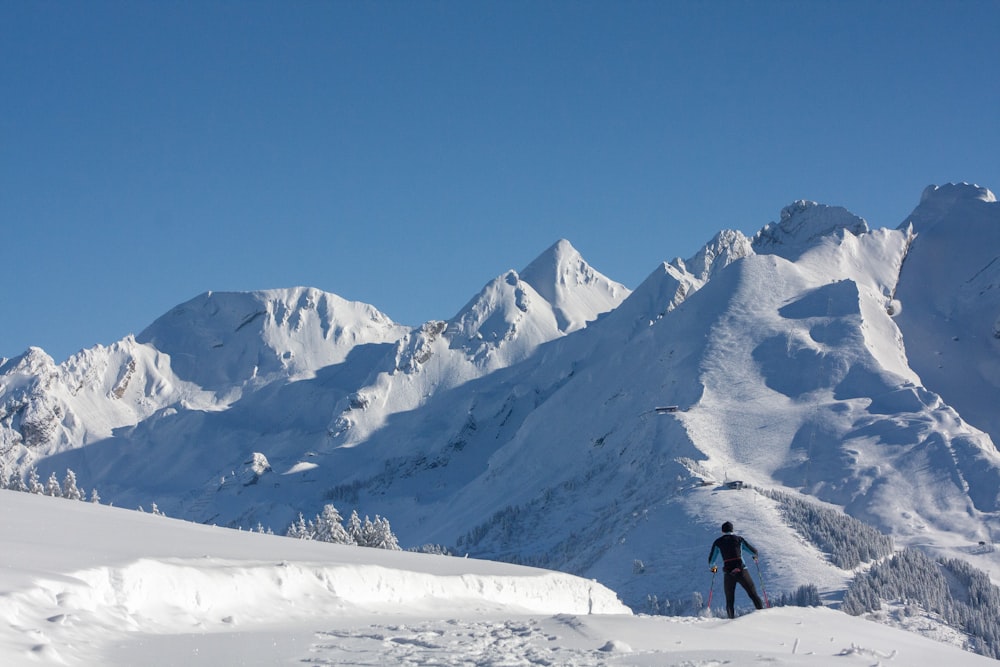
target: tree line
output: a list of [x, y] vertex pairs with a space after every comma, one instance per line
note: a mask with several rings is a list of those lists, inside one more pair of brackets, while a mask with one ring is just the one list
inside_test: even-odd
[[841, 607], [846, 613], [857, 615], [880, 611], [884, 602], [901, 603], [905, 614], [913, 616], [926, 612], [938, 615], [943, 622], [963, 632], [969, 637], [968, 650], [993, 658], [1000, 658], [1000, 588], [992, 584], [988, 574], [959, 559], [934, 559], [917, 549], [907, 548], [887, 559], [874, 565], [866, 572], [858, 574], [848, 588]]
[[[0, 470], [0, 488], [9, 490], [83, 501], [88, 499], [88, 495], [83, 488], [79, 487], [76, 475], [73, 470], [68, 468], [61, 484], [56, 474], [52, 472], [45, 483], [42, 483], [36, 467], [31, 467], [28, 472], [28, 477], [26, 481], [20, 472], [14, 471], [7, 474]], [[100, 503], [100, 495], [95, 487], [89, 494], [89, 502]]]
[[[286, 532], [287, 537], [340, 544], [361, 546], [391, 550], [400, 550], [397, 536], [393, 532], [387, 518], [376, 515], [374, 521], [366, 515], [362, 520], [354, 509], [345, 524], [341, 515], [334, 505], [328, 503], [314, 519], [308, 520], [300, 513], [297, 521], [293, 522]], [[55, 472], [51, 473], [44, 484], [36, 468], [31, 467], [26, 480], [19, 471], [7, 473], [0, 467], [0, 489], [16, 491], [83, 501], [88, 500], [88, 493], [79, 486], [75, 472], [68, 468], [61, 482]], [[94, 487], [89, 494], [89, 502], [100, 503], [101, 497]], [[259, 524], [253, 532], [274, 533]], [[151, 514], [165, 516], [153, 502]], [[138, 511], [146, 511], [141, 506]]]
[[354, 509], [345, 524], [342, 516], [333, 504], [326, 504], [321, 512], [312, 519], [307, 521], [300, 512], [297, 520], [293, 522], [286, 532], [287, 537], [348, 545], [352, 545], [392, 550], [401, 550], [396, 535], [392, 532], [389, 520], [376, 514], [374, 521], [366, 515], [362, 521]]
[[841, 569], [850, 570], [864, 563], [884, 558], [892, 554], [894, 547], [892, 539], [875, 528], [840, 511], [801, 499], [780, 491], [764, 489], [756, 489], [763, 495], [776, 501], [778, 508], [788, 525], [829, 556], [832, 563]]

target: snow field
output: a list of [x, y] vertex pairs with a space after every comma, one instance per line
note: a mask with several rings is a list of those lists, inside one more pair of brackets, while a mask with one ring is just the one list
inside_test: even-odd
[[18, 665], [34, 655], [54, 663], [101, 664], [97, 657], [110, 647], [144, 635], [184, 637], [193, 633], [223, 633], [297, 624], [315, 619], [366, 615], [438, 613], [440, 609], [459, 609], [466, 613], [560, 614], [630, 614], [613, 592], [595, 582], [560, 573], [475, 560], [347, 547], [202, 526], [142, 513], [4, 490], [0, 495], [0, 534], [4, 535], [6, 567], [0, 575], [0, 619], [7, 631], [0, 630], [0, 663]]
[[[783, 608], [763, 611], [734, 620], [565, 614], [546, 616], [459, 613], [434, 617], [404, 616], [319, 619], [304, 627], [316, 628], [309, 632], [276, 627], [260, 633], [223, 633], [170, 637], [151, 635], [137, 636], [104, 654], [114, 665], [135, 664], [155, 655], [183, 655], [186, 667], [232, 664], [258, 665], [287, 664], [441, 667], [718, 667], [725, 665], [787, 667], [913, 666], [946, 664], [955, 667], [995, 664], [990, 660], [905, 632], [824, 609]], [[184, 641], [184, 651], [178, 652], [179, 639]]]

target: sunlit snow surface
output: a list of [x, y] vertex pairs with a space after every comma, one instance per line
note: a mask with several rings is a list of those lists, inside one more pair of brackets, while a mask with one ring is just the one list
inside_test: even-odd
[[826, 609], [780, 608], [754, 613], [734, 620], [634, 616], [601, 584], [568, 575], [478, 560], [338, 546], [196, 525], [149, 514], [0, 490], [0, 548], [4, 566], [0, 571], [0, 664], [137, 665], [524, 665], [839, 665], [987, 665], [994, 661], [909, 633]]

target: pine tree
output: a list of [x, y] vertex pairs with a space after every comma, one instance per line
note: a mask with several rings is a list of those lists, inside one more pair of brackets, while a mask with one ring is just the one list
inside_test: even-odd
[[325, 505], [321, 514], [317, 516], [313, 523], [315, 532], [313, 538], [318, 541], [328, 542], [338, 544], [354, 544], [354, 540], [350, 536], [342, 524], [342, 517], [333, 504]]
[[6, 488], [12, 490], [22, 492], [28, 491], [28, 488], [20, 474], [15, 471], [11, 471]]
[[389, 522], [386, 518], [377, 515], [374, 523], [373, 546], [377, 548], [389, 550], [401, 550], [397, 538], [392, 531]]
[[265, 528], [265, 527], [259, 520], [255, 528], [251, 528], [249, 532], [254, 532], [263, 534], [274, 535], [273, 530], [269, 527]]
[[376, 514], [374, 522], [366, 515], [363, 523], [361, 527], [361, 539], [357, 542], [359, 546], [392, 550], [400, 550], [397, 538], [392, 532], [388, 520]]
[[353, 543], [359, 546], [362, 546], [362, 535], [363, 531], [361, 521], [356, 510], [352, 510], [351, 516], [349, 518], [346, 526], [346, 530]]
[[368, 547], [373, 546], [375, 529], [373, 523], [366, 514], [361, 527], [359, 539], [357, 541], [358, 546]]
[[101, 499], [95, 486], [91, 491], [90, 498], [90, 502], [95, 504], [99, 504]]
[[309, 530], [302, 514], [299, 512], [298, 520], [293, 522], [288, 529], [286, 533], [287, 536], [298, 539], [312, 539], [312, 532]]
[[62, 496], [62, 492], [56, 475], [53, 471], [49, 476], [45, 489], [45, 494], [49, 496], [56, 497]]
[[28, 488], [31, 493], [41, 495], [45, 493], [45, 488], [41, 483], [36, 467], [32, 467], [29, 472], [29, 477]]
[[77, 487], [77, 483], [75, 474], [71, 469], [67, 469], [63, 484], [62, 494], [64, 498], [75, 500], [80, 500], [83, 496], [81, 490]]

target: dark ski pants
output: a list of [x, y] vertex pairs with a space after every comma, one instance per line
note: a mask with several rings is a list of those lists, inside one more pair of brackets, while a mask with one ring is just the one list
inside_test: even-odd
[[726, 600], [726, 608], [729, 619], [735, 618], [735, 593], [737, 582], [742, 586], [758, 610], [763, 608], [763, 603], [756, 591], [754, 583], [748, 571], [744, 568], [735, 568], [733, 571], [725, 572], [724, 581], [724, 588]]

